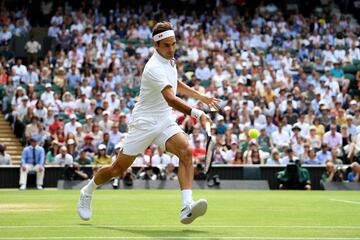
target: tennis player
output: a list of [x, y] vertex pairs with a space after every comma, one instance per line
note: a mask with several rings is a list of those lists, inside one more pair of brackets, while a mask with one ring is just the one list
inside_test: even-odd
[[143, 152], [149, 145], [153, 143], [174, 154], [179, 157], [179, 168], [178, 175], [182, 198], [182, 209], [180, 215], [180, 221], [184, 224], [188, 224], [194, 221], [198, 217], [204, 215], [207, 209], [207, 201], [203, 199], [193, 202], [192, 195], [193, 167], [192, 154], [192, 149], [189, 144], [185, 134], [172, 117], [172, 108], [189, 115], [193, 116], [198, 119], [204, 128], [206, 123], [211, 121], [209, 117], [202, 111], [196, 108], [192, 108], [182, 100], [175, 95], [178, 92], [189, 97], [195, 98], [208, 105], [209, 107], [218, 109], [218, 99], [209, 97], [194, 90], [178, 80], [176, 65], [174, 59], [176, 44], [175, 35], [170, 22], [159, 22], [154, 26], [152, 36], [155, 49], [154, 53], [146, 64], [142, 75], [139, 99], [135, 106], [132, 116], [132, 120], [129, 126], [129, 133], [124, 143], [122, 152], [120, 152], [115, 162], [111, 165], [100, 169], [91, 181], [84, 187], [80, 190], [80, 200], [77, 208], [79, 216], [84, 220], [89, 220], [92, 214], [91, 203], [92, 195], [94, 191], [99, 185], [103, 184], [112, 178], [119, 176], [129, 168], [138, 154]]

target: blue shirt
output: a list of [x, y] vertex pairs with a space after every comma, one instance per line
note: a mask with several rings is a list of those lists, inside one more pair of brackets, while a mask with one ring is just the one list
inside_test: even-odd
[[349, 172], [351, 173], [348, 173], [347, 178], [349, 182], [354, 182], [354, 180], [356, 176], [357, 175], [353, 172]]
[[43, 166], [45, 162], [45, 152], [43, 148], [39, 146], [36, 146], [35, 149], [35, 160], [34, 162], [33, 153], [33, 147], [31, 146], [27, 146], [23, 151], [21, 158], [21, 165], [27, 164], [31, 164], [36, 165], [38, 164]]
[[321, 165], [325, 164], [326, 160], [331, 160], [332, 158], [331, 153], [330, 151], [326, 151], [325, 153], [321, 150], [316, 153], [316, 157], [320, 165], [321, 163]]

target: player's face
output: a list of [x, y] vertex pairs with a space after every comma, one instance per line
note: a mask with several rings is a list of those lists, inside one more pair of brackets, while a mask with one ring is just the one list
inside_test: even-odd
[[163, 39], [158, 43], [160, 44], [155, 44], [155, 47], [158, 53], [165, 58], [170, 60], [170, 59], [174, 58], [175, 51], [176, 47], [176, 40], [174, 36]]

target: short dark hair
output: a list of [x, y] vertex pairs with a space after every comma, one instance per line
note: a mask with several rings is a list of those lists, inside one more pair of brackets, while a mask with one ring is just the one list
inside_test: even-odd
[[153, 37], [157, 34], [164, 32], [168, 30], [173, 30], [171, 23], [166, 21], [164, 21], [156, 23], [153, 29], [152, 36]]

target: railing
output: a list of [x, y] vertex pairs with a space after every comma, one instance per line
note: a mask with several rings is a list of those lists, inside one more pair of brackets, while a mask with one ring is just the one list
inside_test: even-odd
[[[220, 179], [229, 180], [254, 180], [258, 179], [263, 180], [268, 180], [271, 189], [278, 189], [278, 184], [276, 178], [276, 173], [284, 169], [286, 166], [272, 166], [262, 165], [256, 166], [252, 165], [248, 166], [243, 166], [217, 165], [212, 168], [212, 174], [216, 174], [219, 175]], [[20, 169], [19, 166], [0, 166], [0, 188], [17, 188], [18, 186]], [[53, 188], [57, 186], [57, 182], [59, 179], [63, 179], [64, 168], [59, 166], [46, 166], [44, 183], [44, 187], [49, 187]], [[308, 166], [302, 166], [309, 170], [313, 189], [317, 190], [321, 189], [320, 180], [321, 176], [325, 170], [325, 166], [316, 166], [306, 165]], [[82, 169], [91, 175], [92, 171], [92, 166], [86, 166]], [[136, 173], [141, 167], [133, 167], [133, 171]]]

